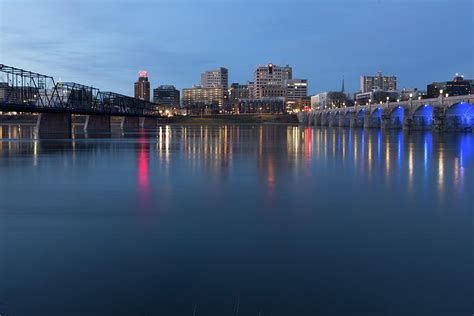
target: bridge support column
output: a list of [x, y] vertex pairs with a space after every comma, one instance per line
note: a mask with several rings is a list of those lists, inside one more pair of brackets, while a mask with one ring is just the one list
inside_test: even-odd
[[314, 126], [315, 124], [314, 125], [315, 114], [312, 112], [308, 112], [308, 125], [310, 126]]
[[446, 113], [444, 108], [442, 107], [433, 107], [432, 120], [432, 130], [435, 131], [444, 131], [446, 127]]
[[99, 132], [110, 133], [111, 131], [111, 120], [110, 116], [104, 115], [87, 115], [84, 127], [84, 132]]
[[139, 117], [133, 117], [125, 116], [127, 117], [122, 117], [120, 126], [122, 130], [138, 130], [140, 127]]
[[50, 136], [71, 137], [72, 131], [72, 115], [65, 113], [40, 113], [37, 120], [36, 127], [36, 132], [40, 137], [44, 136], [48, 137]]
[[142, 128], [149, 129], [153, 129], [157, 127], [157, 119], [152, 117], [143, 117], [141, 118], [140, 119], [140, 127]]
[[327, 123], [328, 127], [330, 127], [331, 128], [336, 126], [335, 121], [335, 116], [332, 112], [330, 115], [329, 113], [328, 120], [328, 125]]
[[390, 113], [391, 115], [391, 111], [389, 108], [385, 108], [382, 110], [381, 119], [381, 128], [384, 129], [389, 129], [393, 128], [392, 124], [391, 123], [391, 118]]
[[338, 124], [339, 127], [345, 127], [345, 118], [346, 112], [345, 114], [344, 112], [340, 114]]
[[314, 125], [317, 126], [321, 126], [321, 117], [322, 117], [321, 113], [317, 113], [316, 115], [315, 113], [314, 121]]
[[328, 126], [329, 122], [328, 123], [329, 117], [330, 116], [325, 113], [322, 113], [321, 117], [321, 121], [320, 125], [324, 127], [324, 126]]

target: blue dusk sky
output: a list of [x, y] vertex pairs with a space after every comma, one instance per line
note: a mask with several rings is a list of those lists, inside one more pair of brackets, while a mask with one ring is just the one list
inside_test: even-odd
[[133, 95], [133, 84], [140, 69], [148, 70], [152, 88], [162, 84], [172, 84], [181, 89], [199, 83], [201, 72], [221, 66], [229, 68], [229, 82], [244, 82], [251, 80], [255, 66], [270, 62], [281, 65], [291, 64], [295, 78], [308, 78], [310, 93], [341, 89], [341, 82], [344, 75], [347, 90], [352, 92], [358, 89], [360, 74], [373, 74], [378, 71], [398, 76], [399, 88], [414, 87], [425, 89], [428, 82], [451, 79], [456, 71], [474, 79], [474, 0], [271, 0], [95, 0], [0, 0], [0, 63], [54, 76], [56, 80], [73, 81], [129, 95]]

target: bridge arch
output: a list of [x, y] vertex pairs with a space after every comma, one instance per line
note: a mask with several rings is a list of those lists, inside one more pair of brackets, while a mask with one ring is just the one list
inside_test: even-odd
[[315, 115], [315, 126], [321, 126], [321, 122], [322, 114], [321, 112], [317, 112]]
[[433, 114], [433, 106], [430, 104], [425, 104], [416, 108], [413, 113], [413, 118], [412, 116], [413, 121], [412, 124], [414, 129], [423, 130], [429, 130], [432, 128]]
[[364, 125], [364, 119], [366, 110], [363, 108], [356, 110], [354, 119], [352, 125], [351, 123], [351, 127], [357, 127], [355, 128], [363, 127]]
[[467, 102], [458, 102], [448, 107], [445, 113], [446, 116], [445, 127], [446, 130], [466, 131], [471, 131], [473, 127], [474, 123], [474, 105]]
[[327, 126], [329, 125], [330, 115], [331, 114], [328, 110], [327, 112], [323, 112], [321, 116], [321, 126]]
[[364, 127], [371, 128], [381, 128], [382, 111], [381, 107], [376, 107], [378, 108], [373, 109], [368, 116], [365, 117], [364, 126]]
[[344, 114], [342, 121], [342, 126], [345, 127], [349, 127], [352, 115], [353, 112], [351, 110], [347, 110]]
[[399, 105], [391, 110], [389, 114], [389, 123], [391, 128], [399, 129], [403, 128], [403, 123], [405, 114], [405, 110], [403, 106]]

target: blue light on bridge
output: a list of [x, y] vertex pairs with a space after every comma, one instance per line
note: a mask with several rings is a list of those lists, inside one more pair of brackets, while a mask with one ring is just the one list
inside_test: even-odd
[[414, 124], [418, 124], [420, 126], [431, 127], [432, 125], [433, 110], [433, 106], [429, 104], [425, 104], [416, 110], [414, 114]]

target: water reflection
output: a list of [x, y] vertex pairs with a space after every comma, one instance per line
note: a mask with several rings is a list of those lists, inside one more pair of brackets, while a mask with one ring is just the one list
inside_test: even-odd
[[[167, 177], [173, 176], [170, 172], [173, 162], [171, 158], [172, 153], [181, 152], [192, 170], [208, 170], [210, 177], [219, 182], [219, 177], [226, 177], [233, 166], [233, 159], [236, 154], [254, 155], [258, 172], [265, 174], [269, 189], [274, 186], [278, 173], [273, 164], [280, 159], [282, 152], [275, 144], [285, 143], [284, 156], [288, 164], [297, 168], [305, 168], [305, 175], [312, 168], [336, 161], [342, 161], [344, 168], [355, 168], [358, 176], [371, 178], [383, 167], [387, 186], [396, 180], [406, 179], [406, 186], [410, 192], [419, 180], [418, 174], [426, 181], [431, 177], [436, 179], [438, 194], [442, 195], [445, 188], [447, 177], [452, 177], [452, 182], [458, 190], [462, 190], [466, 166], [471, 164], [474, 156], [473, 134], [456, 134], [434, 135], [430, 132], [418, 132], [409, 134], [399, 131], [362, 130], [321, 128], [317, 129], [292, 126], [235, 126], [230, 125], [210, 126], [160, 126], [156, 132], [141, 131], [137, 134], [122, 135], [122, 139], [138, 139], [138, 185], [143, 199], [147, 196], [151, 185], [148, 172], [149, 155], [157, 156], [157, 164]], [[97, 139], [84, 140], [76, 138], [69, 140], [41, 140], [33, 139], [33, 126], [0, 126], [0, 156], [31, 155], [33, 165], [37, 165], [39, 157], [45, 154], [62, 153], [70, 158], [68, 152], [89, 151], [116, 151], [119, 145], [114, 138], [101, 141]], [[350, 160], [354, 161], [351, 167], [345, 163]], [[255, 147], [252, 142], [257, 139]]]
[[[337, 128], [313, 128], [279, 125], [163, 125], [154, 131], [146, 130], [117, 134], [110, 138], [81, 138], [50, 140], [29, 138], [27, 128], [2, 130], [0, 142], [0, 220], [5, 259], [1, 270], [0, 301], [8, 302], [7, 316], [26, 306], [28, 316], [45, 306], [53, 309], [52, 315], [63, 315], [65, 306], [85, 306], [101, 315], [131, 315], [138, 311], [144, 315], [186, 315], [182, 311], [204, 301], [212, 302], [206, 315], [226, 315], [239, 294], [249, 316], [262, 307], [272, 315], [313, 315], [317, 307], [325, 314], [332, 314], [336, 305], [341, 316], [365, 308], [364, 303], [380, 293], [412, 308], [413, 300], [419, 293], [431, 293], [430, 305], [439, 301], [438, 283], [451, 284], [452, 302], [458, 303], [461, 296], [470, 298], [471, 255], [465, 250], [472, 246], [471, 196], [474, 173], [474, 138], [472, 134], [441, 134]], [[374, 310], [363, 310], [360, 314], [385, 314], [387, 301], [376, 300]], [[425, 279], [406, 288], [403, 278], [410, 280]], [[301, 305], [303, 313], [291, 313]], [[72, 283], [76, 286], [74, 293], [68, 291]], [[341, 295], [348, 304], [340, 306]], [[33, 261], [39, 269], [30, 269]], [[328, 297], [336, 297], [325, 306]]]

